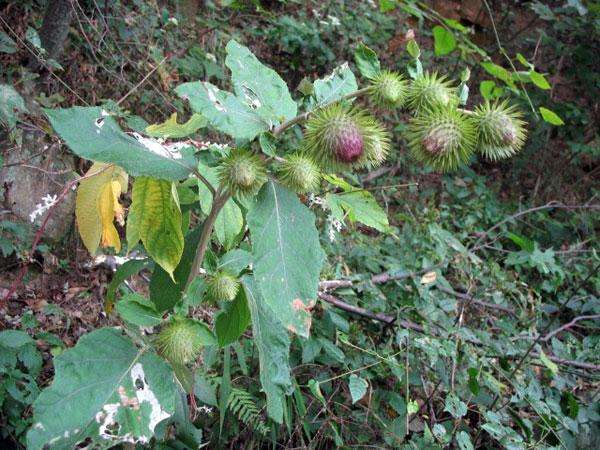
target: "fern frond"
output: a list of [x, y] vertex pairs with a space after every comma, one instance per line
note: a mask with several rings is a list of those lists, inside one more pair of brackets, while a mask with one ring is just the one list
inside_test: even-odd
[[269, 428], [260, 415], [260, 411], [257, 406], [252, 395], [243, 389], [232, 388], [230, 392], [228, 403], [228, 409], [235, 414], [242, 423], [262, 435], [266, 435], [269, 431]]

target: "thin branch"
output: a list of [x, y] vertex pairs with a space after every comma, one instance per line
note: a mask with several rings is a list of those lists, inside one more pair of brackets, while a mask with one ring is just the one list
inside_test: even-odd
[[480, 306], [485, 308], [498, 310], [509, 314], [514, 316], [515, 312], [512, 308], [505, 306], [487, 302], [482, 300], [477, 299], [470, 295], [463, 293], [458, 292], [443, 286], [437, 285], [436, 288], [441, 291], [448, 294], [456, 297], [460, 299]]
[[347, 100], [361, 96], [369, 92], [369, 86], [349, 93], [345, 95], [340, 98], [330, 102], [324, 104], [310, 111], [300, 114], [293, 118], [283, 123], [274, 129], [272, 133], [276, 137], [280, 136], [284, 132], [288, 129], [295, 125], [308, 119], [308, 117], [316, 111], [327, 107], [340, 101]]
[[545, 342], [549, 341], [552, 337], [574, 326], [577, 322], [585, 320], [600, 320], [600, 314], [596, 314], [594, 315], [584, 315], [576, 317], [574, 319], [558, 328], [548, 333], [540, 339]]
[[[317, 297], [345, 311], [368, 318], [382, 322], [388, 325], [392, 324], [396, 321], [396, 317], [383, 314], [384, 313], [374, 313], [363, 308], [348, 304], [336, 297], [332, 295], [321, 292], [319, 292]], [[422, 331], [422, 327], [416, 324], [411, 325], [418, 328]]]
[[[423, 334], [427, 334], [423, 326], [407, 320], [398, 320], [394, 317], [386, 315], [382, 313], [374, 313], [363, 308], [348, 304], [336, 297], [319, 291], [318, 295], [320, 299], [342, 310], [370, 319], [376, 320], [384, 323], [387, 325], [397, 325], [402, 328], [413, 330]], [[569, 366], [594, 372], [600, 372], [600, 365], [579, 361], [565, 359], [550, 355], [546, 355], [546, 357], [557, 364]], [[504, 355], [507, 357], [513, 359], [519, 358], [519, 368], [528, 356], [536, 358], [541, 357], [540, 353], [530, 350], [523, 355]], [[485, 346], [485, 344], [476, 338], [465, 338], [463, 340], [477, 346]], [[440, 336], [435, 332], [430, 332], [434, 336]]]
[[186, 285], [186, 289], [188, 288], [192, 281], [199, 273], [208, 247], [215, 222], [219, 213], [230, 197], [229, 193], [219, 192], [213, 197], [213, 203], [208, 216], [202, 225], [203, 228], [198, 246], [190, 271]]

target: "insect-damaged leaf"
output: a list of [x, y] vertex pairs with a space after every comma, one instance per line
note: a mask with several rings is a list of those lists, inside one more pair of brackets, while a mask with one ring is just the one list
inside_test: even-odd
[[95, 254], [100, 244], [104, 247], [113, 246], [118, 253], [120, 249], [120, 240], [112, 221], [116, 218], [119, 222], [123, 222], [123, 210], [118, 201], [119, 196], [127, 190], [128, 176], [121, 168], [114, 165], [99, 163], [94, 163], [80, 183], [76, 195], [76, 221], [83, 243], [91, 254]]
[[147, 444], [152, 437], [157, 424], [173, 415], [179, 394], [172, 370], [169, 365], [155, 354], [136, 347], [130, 339], [114, 328], [102, 328], [82, 337], [77, 345], [55, 359], [55, 377], [52, 385], [44, 390], [33, 404], [34, 415], [33, 424], [27, 435], [27, 448], [32, 450], [51, 449], [70, 449], [89, 438], [91, 448], [110, 448], [122, 442]]
[[169, 119], [160, 124], [149, 125], [145, 130], [148, 135], [153, 137], [172, 138], [183, 138], [191, 135], [207, 124], [207, 120], [202, 115], [195, 113], [191, 117], [187, 122], [180, 124], [177, 121], [177, 114], [176, 112], [171, 115]]
[[147, 177], [139, 177], [134, 182], [132, 194], [132, 202], [127, 223], [127, 233], [128, 245], [130, 249], [141, 239], [148, 253], [171, 277], [181, 258], [183, 252], [184, 242], [182, 230], [182, 216], [175, 188], [171, 182]]
[[181, 98], [189, 100], [192, 109], [206, 117], [212, 127], [237, 139], [245, 140], [251, 140], [260, 133], [268, 130], [269, 124], [255, 111], [247, 104], [230, 92], [221, 90], [208, 82], [188, 82], [178, 86], [175, 91]]
[[309, 335], [311, 316], [309, 310], [316, 300], [319, 277], [324, 258], [315, 224], [314, 214], [298, 200], [296, 194], [271, 180], [263, 186], [249, 212], [247, 218], [252, 240], [253, 268], [257, 286], [264, 300], [275, 316], [287, 329], [304, 337]]
[[89, 160], [116, 164], [123, 168], [128, 174], [135, 176], [151, 176], [171, 180], [186, 179], [196, 165], [192, 148], [184, 148], [176, 152], [171, 152], [165, 147], [150, 139], [136, 138], [123, 132], [114, 118], [98, 107], [74, 107], [66, 109], [48, 109], [44, 110], [50, 121], [53, 128], [75, 154]]
[[232, 80], [237, 97], [252, 108], [267, 122], [274, 125], [282, 121], [294, 118], [297, 113], [297, 106], [290, 94], [288, 87], [282, 78], [272, 69], [263, 65], [249, 49], [239, 44], [234, 40], [230, 40], [226, 47], [227, 55], [225, 63], [232, 73]]

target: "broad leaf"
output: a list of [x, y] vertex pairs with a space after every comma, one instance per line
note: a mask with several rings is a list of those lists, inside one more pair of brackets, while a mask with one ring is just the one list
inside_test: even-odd
[[4, 84], [0, 84], [0, 125], [10, 130], [16, 125], [17, 117], [17, 113], [28, 112], [24, 101], [20, 94], [10, 85]]
[[221, 257], [220, 257], [218, 262], [217, 269], [224, 269], [233, 274], [237, 275], [244, 269], [252, 262], [252, 255], [247, 251], [240, 249], [233, 249]]
[[360, 377], [355, 374], [351, 374], [349, 378], [348, 385], [352, 399], [352, 403], [354, 404], [364, 397], [367, 391], [368, 385], [367, 381]]
[[160, 124], [156, 124], [148, 126], [145, 131], [149, 136], [167, 138], [183, 138], [191, 135], [201, 128], [206, 126], [207, 120], [201, 115], [196, 113], [186, 122], [180, 125], [177, 121], [177, 114], [175, 111], [168, 120]]
[[376, 229], [381, 232], [385, 232], [389, 231], [389, 225], [387, 216], [385, 212], [377, 203], [374, 197], [368, 191], [361, 190], [335, 194], [326, 194], [326, 203], [329, 206], [334, 217], [341, 221], [346, 218], [352, 222], [359, 222]]
[[156, 265], [152, 276], [149, 288], [150, 292], [150, 299], [160, 313], [174, 306], [182, 297], [188, 278], [199, 241], [202, 230], [202, 225], [198, 227], [186, 235], [183, 253], [179, 264], [174, 272], [174, 281], [164, 269]]
[[230, 40], [226, 47], [227, 55], [225, 63], [232, 73], [232, 80], [237, 97], [252, 108], [266, 121], [272, 125], [294, 118], [297, 113], [297, 106], [290, 94], [288, 87], [281, 77], [274, 70], [263, 65], [249, 49], [239, 44], [234, 40]]
[[123, 132], [115, 120], [99, 107], [75, 107], [66, 109], [48, 109], [44, 110], [50, 121], [53, 128], [75, 154], [89, 160], [115, 164], [121, 167], [129, 174], [135, 176], [149, 176], [171, 180], [180, 180], [188, 177], [196, 163], [193, 157], [193, 149], [185, 148], [180, 151], [172, 151], [152, 140], [138, 137], [138, 139]]
[[324, 254], [320, 245], [314, 214], [299, 201], [295, 193], [270, 180], [264, 185], [247, 216], [248, 225], [251, 235], [254, 260], [253, 268], [258, 288], [265, 302], [275, 316], [287, 329], [304, 337], [308, 337], [311, 323], [310, 308], [315, 304], [320, 271], [324, 260]]
[[219, 243], [223, 245], [228, 250], [232, 248], [236, 243], [236, 239], [242, 230], [244, 222], [242, 212], [240, 208], [231, 197], [225, 204], [217, 217], [214, 226], [215, 234]]
[[162, 315], [156, 311], [154, 304], [147, 299], [140, 295], [135, 293], [124, 295], [116, 305], [116, 309], [122, 319], [134, 325], [142, 327], [151, 327], [160, 324], [162, 320]]
[[354, 53], [355, 62], [361, 74], [368, 79], [373, 79], [381, 72], [380, 63], [376, 53], [371, 49], [361, 42], [357, 47]]
[[127, 238], [130, 249], [141, 239], [149, 255], [158, 264], [173, 277], [173, 272], [179, 263], [182, 255], [184, 244], [182, 229], [182, 217], [181, 212], [173, 183], [148, 177], [139, 177], [134, 182], [132, 194], [132, 202], [127, 223]]
[[251, 315], [254, 341], [258, 350], [261, 386], [267, 397], [267, 412], [270, 418], [281, 424], [283, 420], [285, 401], [285, 396], [290, 394], [293, 389], [291, 378], [289, 361], [290, 339], [288, 334], [276, 318], [268, 305], [260, 295], [253, 276], [244, 276], [242, 281], [246, 294]]
[[20, 330], [5, 330], [0, 332], [0, 346], [2, 346], [15, 349], [28, 344], [35, 344], [35, 342], [31, 336], [25, 332]]
[[434, 45], [434, 49], [436, 56], [441, 56], [446, 55], [452, 52], [456, 47], [456, 41], [452, 32], [443, 27], [438, 25], [438, 26], [433, 27]]
[[172, 370], [166, 362], [150, 351], [136, 347], [130, 339], [114, 328], [102, 328], [82, 337], [76, 346], [54, 359], [55, 377], [51, 386], [43, 391], [33, 404], [34, 415], [33, 424], [27, 435], [28, 450], [51, 449], [70, 449], [89, 438], [88, 446], [96, 448], [110, 448], [121, 442], [148, 444], [158, 423], [173, 415], [178, 394]]
[[224, 347], [232, 343], [237, 341], [251, 323], [251, 317], [244, 289], [240, 289], [235, 299], [231, 302], [225, 302], [222, 310], [217, 315], [215, 319], [215, 332], [220, 347]]
[[546, 79], [543, 74], [539, 73], [534, 70], [530, 70], [529, 72], [529, 76], [531, 80], [535, 85], [541, 89], [546, 90], [551, 89], [551, 85], [550, 84]]
[[[112, 223], [114, 219], [115, 207], [113, 187], [113, 182], [118, 182], [119, 194], [128, 190], [128, 176], [120, 167], [102, 163], [94, 163], [90, 169], [86, 172], [85, 177], [80, 183], [77, 190], [75, 212], [78, 229], [83, 242], [90, 253], [95, 254], [103, 236], [103, 228], [106, 234], [112, 232], [113, 244], [115, 237], [118, 242], [118, 248], [120, 248], [120, 241]], [[101, 214], [103, 208], [107, 214], [104, 221]], [[118, 210], [122, 220], [122, 210]], [[106, 193], [108, 189], [108, 195], [102, 196]]]
[[339, 100], [343, 96], [352, 92], [356, 91], [358, 87], [355, 76], [349, 67], [348, 63], [344, 63], [333, 70], [331, 74], [314, 82], [314, 95], [319, 106]]
[[450, 392], [447, 396], [445, 400], [445, 406], [444, 410], [450, 413], [454, 418], [459, 419], [467, 414], [467, 405], [462, 401], [454, 394]]
[[202, 114], [214, 128], [237, 139], [250, 140], [259, 134], [269, 129], [269, 124], [256, 111], [230, 92], [220, 90], [209, 82], [190, 82], [179, 85], [175, 91], [181, 98], [189, 100], [191, 108], [196, 112]]

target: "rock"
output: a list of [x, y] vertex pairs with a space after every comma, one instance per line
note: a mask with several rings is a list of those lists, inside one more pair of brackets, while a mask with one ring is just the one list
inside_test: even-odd
[[[14, 219], [27, 223], [37, 229], [45, 218], [45, 214], [37, 217], [32, 225], [30, 215], [46, 195], [60, 195], [66, 184], [77, 176], [73, 169], [75, 164], [73, 157], [64, 153], [58, 144], [47, 144], [46, 135], [38, 131], [24, 131], [21, 145], [15, 144], [17, 148], [5, 153], [4, 167], [0, 173], [0, 184], [3, 188], [3, 203], [4, 209], [10, 210]], [[60, 240], [70, 229], [74, 221], [74, 210], [75, 198], [74, 191], [70, 191], [54, 209], [53, 213], [44, 231], [44, 236], [52, 240]], [[5, 144], [4, 148], [12, 146]]]

